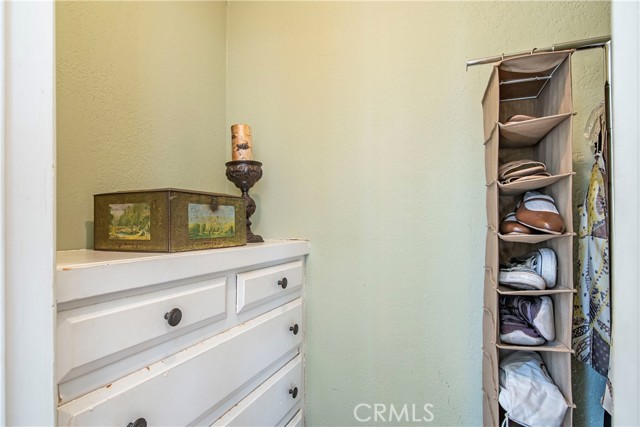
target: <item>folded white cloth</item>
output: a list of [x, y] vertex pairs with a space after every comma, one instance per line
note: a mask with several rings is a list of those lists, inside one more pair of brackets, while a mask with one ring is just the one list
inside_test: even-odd
[[568, 405], [562, 394], [549, 375], [539, 354], [531, 351], [516, 351], [500, 361], [499, 380], [500, 389], [499, 398], [499, 403], [506, 412], [505, 421], [512, 420], [524, 426], [536, 427], [541, 426], [560, 426], [565, 416]]

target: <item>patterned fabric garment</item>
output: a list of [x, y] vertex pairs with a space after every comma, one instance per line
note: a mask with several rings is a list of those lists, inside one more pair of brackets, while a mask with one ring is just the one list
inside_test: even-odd
[[577, 292], [574, 301], [574, 312], [572, 344], [577, 359], [593, 367], [597, 372], [606, 377], [609, 371], [611, 341], [609, 245], [608, 234], [608, 214], [605, 179], [606, 175], [604, 160], [598, 154], [591, 175], [584, 205], [580, 207], [580, 213], [578, 270], [580, 274]]

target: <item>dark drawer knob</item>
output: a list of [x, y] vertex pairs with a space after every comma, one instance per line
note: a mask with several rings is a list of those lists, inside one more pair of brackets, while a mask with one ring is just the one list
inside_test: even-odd
[[288, 284], [288, 281], [286, 277], [285, 277], [278, 281], [278, 285], [282, 287], [282, 289], [286, 289]]
[[128, 427], [147, 427], [147, 424], [146, 419], [142, 418], [140, 418], [136, 420], [132, 422], [131, 422], [126, 426]]
[[[182, 318], [182, 313], [180, 309], [178, 308], [174, 308], [169, 312], [165, 313], [164, 317], [167, 321], [169, 325], [173, 327], [177, 326], [180, 322]], [[145, 427], [143, 426], [133, 426], [136, 427]]]
[[298, 389], [297, 387], [293, 387], [295, 388], [289, 390], [289, 394], [295, 399], [297, 397], [298, 393]]
[[295, 324], [288, 329], [295, 335], [299, 332], [299, 328], [298, 324]]

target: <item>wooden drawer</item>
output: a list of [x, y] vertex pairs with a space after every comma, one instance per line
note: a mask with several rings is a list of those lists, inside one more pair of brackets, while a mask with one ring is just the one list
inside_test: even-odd
[[302, 427], [303, 425], [303, 419], [302, 410], [299, 410], [294, 416], [286, 425], [286, 427]]
[[302, 356], [298, 355], [291, 361], [251, 393], [212, 425], [217, 426], [271, 426], [282, 425], [285, 417], [296, 405], [300, 405], [303, 396], [302, 385]]
[[239, 274], [237, 276], [237, 314], [270, 300], [287, 295], [292, 299], [295, 297], [294, 292], [301, 288], [303, 280], [303, 265], [301, 260], [293, 262]]
[[[58, 313], [57, 340], [57, 364], [56, 369], [58, 382], [64, 381], [119, 359], [145, 347], [142, 343], [167, 339], [199, 323], [211, 322], [224, 317], [226, 313], [226, 277], [222, 277], [164, 290], [64, 311]], [[176, 326], [171, 326], [165, 316], [175, 309], [181, 310], [181, 319]]]
[[225, 405], [231, 406], [235, 403], [230, 397], [280, 359], [298, 352], [302, 333], [294, 334], [288, 329], [295, 324], [300, 324], [302, 317], [302, 300], [298, 299], [195, 345], [68, 403], [58, 407], [58, 425], [73, 426], [124, 426], [137, 419], [144, 418], [148, 425], [190, 425], [207, 413], [214, 411]]

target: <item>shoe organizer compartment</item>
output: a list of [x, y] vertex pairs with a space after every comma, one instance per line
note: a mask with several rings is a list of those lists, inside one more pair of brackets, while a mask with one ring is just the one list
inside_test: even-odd
[[536, 118], [518, 122], [498, 123], [500, 134], [500, 143], [502, 148], [511, 148], [524, 147], [534, 145], [540, 141], [552, 130], [561, 123], [574, 114], [569, 112], [555, 115]]
[[499, 284], [497, 288], [498, 293], [505, 295], [511, 294], [530, 295], [540, 295], [556, 293], [574, 293], [573, 280], [573, 240], [571, 235], [556, 236], [543, 242], [532, 244], [517, 242], [509, 242], [500, 240], [498, 245], [499, 251], [498, 257], [500, 264], [504, 264], [514, 257], [527, 254], [539, 248], [550, 248], [556, 253], [557, 261], [557, 270], [556, 287], [538, 291], [525, 291], [513, 289]]
[[555, 337], [553, 340], [549, 340], [540, 345], [524, 345], [508, 343], [501, 340], [499, 333], [502, 320], [498, 313], [498, 336], [497, 347], [501, 349], [520, 350], [527, 350], [543, 352], [549, 352], [572, 353], [571, 346], [571, 325], [566, 323], [570, 321], [571, 317], [567, 315], [567, 311], [572, 309], [573, 294], [569, 293], [562, 293], [558, 294], [548, 294], [553, 302], [553, 313]]
[[499, 180], [498, 169], [504, 164], [514, 161], [527, 159], [543, 163], [546, 167], [546, 172], [551, 175], [547, 177], [538, 177], [527, 180], [521, 180], [509, 183], [498, 183], [499, 192], [504, 195], [513, 195], [534, 189], [546, 187], [566, 178], [573, 174], [572, 169], [572, 150], [571, 143], [572, 119], [570, 117], [557, 126], [544, 138], [534, 145], [526, 146], [517, 146], [509, 145], [505, 147], [503, 143], [498, 141], [498, 132], [496, 128], [485, 142], [485, 181], [487, 185], [491, 184]]
[[[573, 297], [573, 293], [552, 293], [547, 295], [552, 299], [553, 304], [555, 339], [547, 341], [543, 344], [539, 345], [520, 345], [503, 342], [498, 333], [497, 347], [501, 349], [522, 350], [528, 350], [542, 352], [553, 352], [572, 353], [571, 346], [571, 313]], [[498, 314], [498, 331], [500, 328], [500, 324], [501, 320]], [[515, 294], [518, 295], [525, 295], [525, 293]]]
[[[539, 161], [545, 164], [547, 171], [552, 175], [557, 175], [572, 172], [572, 156], [570, 140], [572, 129], [572, 117], [569, 116], [555, 127], [543, 138], [538, 142], [534, 144], [510, 144], [501, 140], [503, 132], [500, 132], [500, 137], [498, 142], [499, 152], [498, 158], [499, 166], [510, 161], [525, 159], [529, 159]], [[489, 139], [486, 144], [491, 144], [494, 139]]]
[[[535, 190], [546, 195], [551, 196], [558, 211], [564, 222], [565, 230], [563, 234], [569, 234], [573, 233], [573, 220], [571, 192], [572, 187], [570, 176], [546, 187]], [[495, 188], [491, 186], [487, 186], [487, 211], [489, 226], [494, 229], [499, 230], [500, 222], [507, 214], [515, 211], [515, 207], [522, 198], [524, 194], [510, 195], [499, 194], [498, 201], [498, 210], [497, 215], [491, 211], [491, 197], [495, 201], [494, 193], [498, 193], [497, 184]], [[558, 236], [554, 234], [534, 231], [534, 233], [529, 235], [501, 235], [500, 238], [509, 241], [519, 241], [531, 243], [535, 243], [541, 241], [540, 236]]]
[[[572, 121], [573, 112], [559, 115], [546, 117], [520, 122], [511, 123], [506, 125], [498, 124], [499, 132], [499, 149], [527, 150], [537, 155], [543, 154], [537, 152], [534, 148], [544, 146], [551, 147], [562, 144], [565, 141], [564, 136], [571, 133]], [[540, 132], [540, 136], [527, 137], [523, 135], [516, 138], [513, 134], [513, 130], [525, 129], [525, 125], [533, 126], [539, 123], [550, 123], [554, 125], [544, 132]]]
[[[571, 370], [571, 355], [564, 353], [559, 353], [539, 352], [545, 366], [547, 372], [556, 386], [562, 394], [568, 406], [564, 419], [561, 424], [562, 427], [572, 427], [574, 403], [573, 405], [571, 382], [566, 379], [566, 369]], [[505, 410], [497, 403], [499, 415], [499, 425], [502, 426], [505, 419]], [[515, 351], [510, 350], [500, 350], [499, 357], [500, 361]], [[511, 426], [520, 426], [522, 425], [510, 419], [508, 425]]]
[[520, 148], [504, 148], [500, 146], [498, 153], [498, 167], [509, 162], [527, 159], [543, 163], [546, 167], [546, 172], [551, 175], [547, 177], [537, 177], [526, 180], [519, 180], [508, 183], [498, 183], [501, 194], [511, 195], [526, 191], [548, 186], [573, 174], [572, 169], [572, 149], [571, 144], [565, 141], [571, 136], [571, 120], [567, 120], [553, 130], [548, 136], [535, 146]]
[[484, 134], [486, 139], [491, 131], [491, 126], [497, 122], [505, 123], [509, 117], [518, 114], [524, 114], [536, 117], [552, 116], [572, 112], [571, 85], [571, 65], [569, 59], [573, 51], [567, 51], [540, 53], [512, 58], [502, 61], [498, 66], [494, 67], [482, 100], [485, 127]]
[[497, 77], [499, 89], [499, 122], [506, 124], [509, 117], [516, 115], [526, 115], [539, 118], [566, 113], [573, 113], [573, 108], [571, 92], [571, 65], [569, 59], [573, 51], [562, 51], [522, 56], [502, 61], [497, 68]]
[[532, 179], [525, 181], [517, 181], [506, 184], [499, 183], [502, 192], [524, 191], [549, 185], [565, 176], [572, 174], [572, 151], [571, 144], [567, 142], [571, 138], [572, 128], [572, 119], [570, 115], [542, 139], [534, 144], [508, 144], [501, 140], [503, 132], [497, 126], [484, 143], [485, 151], [485, 180], [488, 185], [499, 180], [498, 171], [501, 165], [512, 161], [528, 159], [541, 162], [546, 165], [546, 170], [551, 176]]
[[571, 354], [565, 353], [541, 353], [540, 354], [549, 374], [562, 393], [569, 407], [567, 410], [562, 426], [565, 427], [573, 426], [573, 410], [575, 406], [572, 395], [572, 386], [570, 378], [565, 373], [571, 371]]

